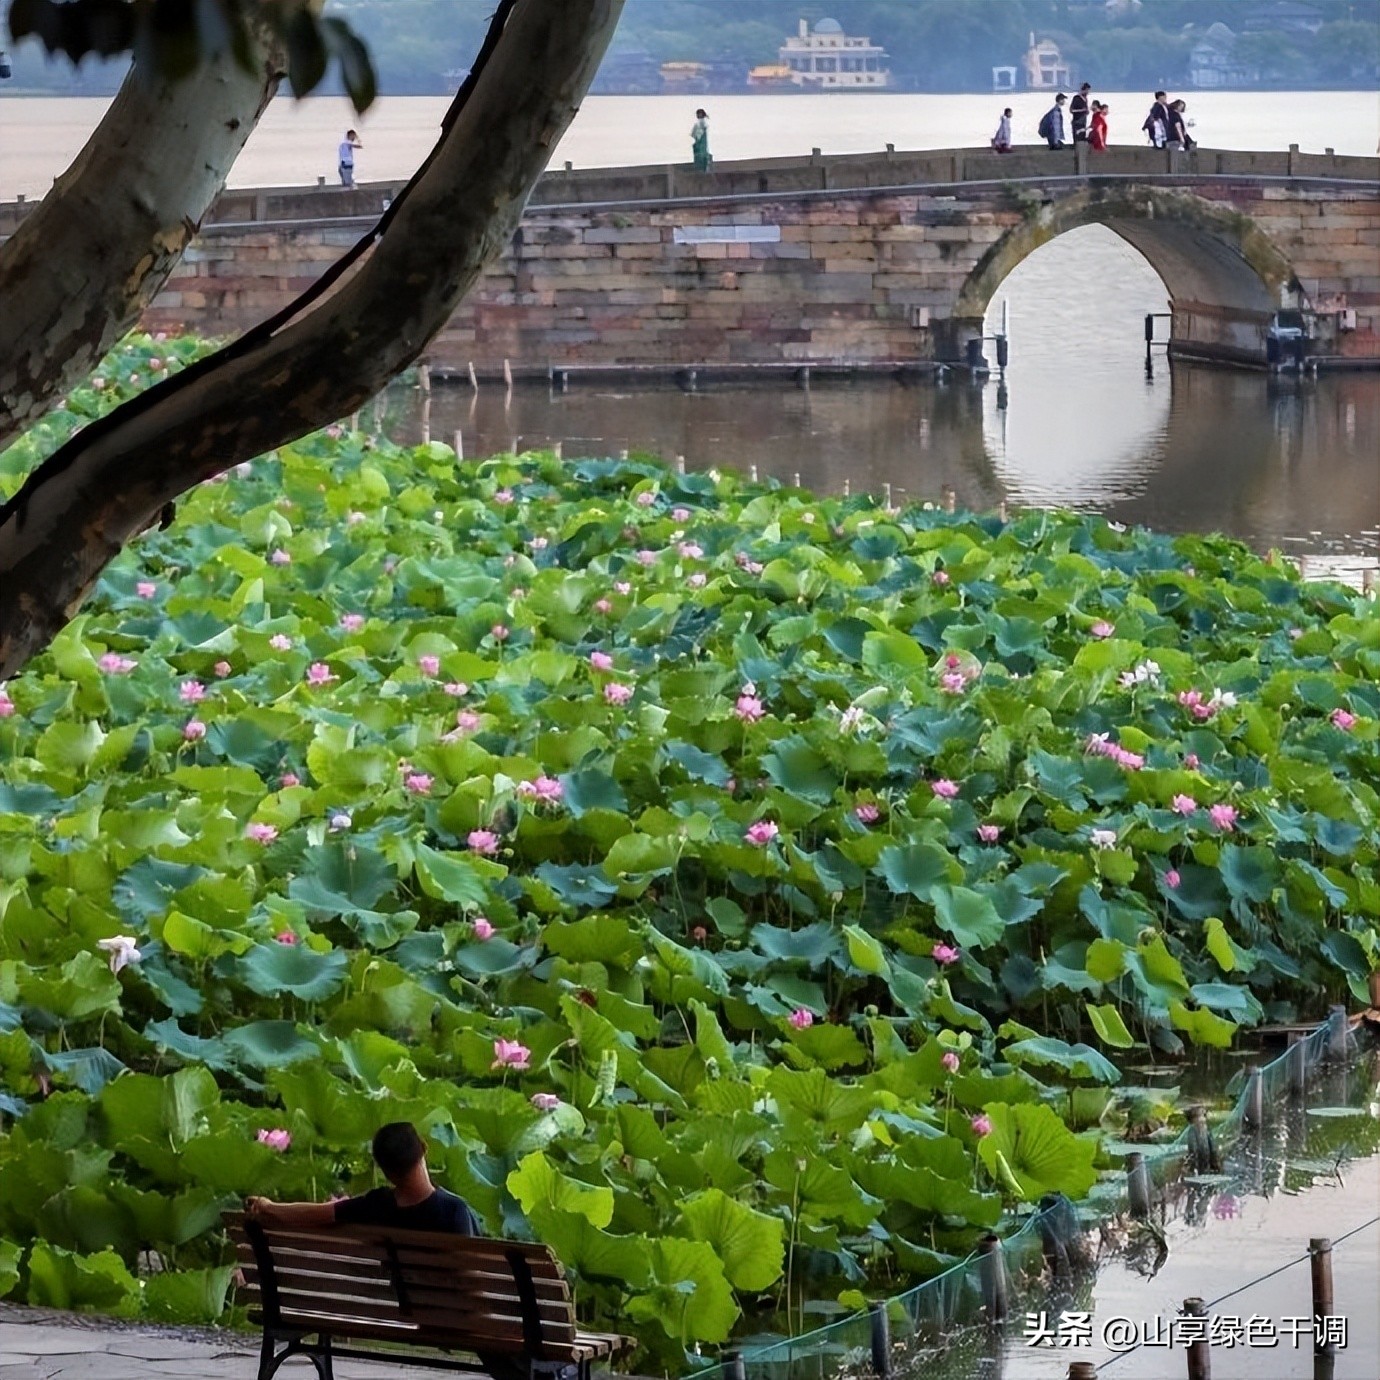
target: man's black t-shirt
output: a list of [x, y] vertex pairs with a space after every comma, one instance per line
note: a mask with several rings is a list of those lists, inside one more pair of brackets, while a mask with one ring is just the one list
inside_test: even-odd
[[400, 1229], [443, 1232], [465, 1236], [477, 1236], [481, 1234], [474, 1212], [464, 1200], [442, 1188], [436, 1188], [430, 1196], [419, 1203], [405, 1207], [399, 1206], [392, 1189], [376, 1188], [362, 1195], [338, 1201], [335, 1205], [335, 1222], [341, 1225], [361, 1225]]

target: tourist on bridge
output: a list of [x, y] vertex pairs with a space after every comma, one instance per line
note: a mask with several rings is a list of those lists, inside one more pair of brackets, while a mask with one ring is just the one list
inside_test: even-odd
[[341, 185], [347, 188], [354, 188], [354, 150], [364, 147], [355, 130], [349, 129], [339, 146], [338, 155], [339, 173]]
[[1167, 96], [1164, 91], [1157, 91], [1154, 96], [1154, 101], [1142, 128], [1148, 135], [1150, 143], [1157, 148], [1164, 147], [1169, 137], [1171, 118]]
[[995, 133], [991, 141], [992, 148], [999, 153], [1006, 153], [1010, 151], [1012, 144], [1012, 107], [1004, 109]]
[[1109, 108], [1105, 103], [1093, 101], [1090, 127], [1089, 142], [1091, 150], [1100, 152], [1106, 150], [1108, 141], [1108, 118]]
[[1088, 128], [1090, 112], [1090, 83], [1084, 82], [1072, 99], [1069, 106], [1072, 130], [1072, 138], [1074, 142], [1087, 142], [1089, 138]]
[[1185, 117], [1186, 101], [1179, 98], [1170, 104], [1169, 113], [1168, 143], [1171, 148], [1179, 148], [1186, 151], [1196, 147], [1196, 141], [1189, 136]]
[[696, 121], [691, 130], [693, 163], [696, 170], [702, 172], [711, 171], [713, 160], [709, 147], [709, 132], [707, 111], [699, 108], [696, 112]]
[[1067, 101], [1066, 95], [1062, 92], [1056, 95], [1055, 103], [1042, 119], [1038, 128], [1038, 136], [1045, 139], [1050, 150], [1066, 147], [1065, 134], [1064, 107]]

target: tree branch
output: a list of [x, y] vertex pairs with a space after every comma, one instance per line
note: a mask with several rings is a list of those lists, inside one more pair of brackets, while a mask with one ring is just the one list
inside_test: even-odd
[[375, 231], [349, 257], [351, 266], [330, 295], [297, 303], [272, 324], [167, 381], [79, 434], [38, 468], [0, 512], [0, 680], [12, 675], [73, 615], [111, 556], [180, 493], [244, 460], [300, 437], [359, 407], [413, 361], [447, 321], [464, 293], [514, 231], [529, 193], [584, 96], [621, 13], [623, 0], [507, 0], [496, 16], [494, 30], [432, 153]]
[[74, 162], [0, 251], [0, 448], [47, 410], [52, 401], [84, 378], [117, 340], [131, 329], [175, 267], [277, 87], [282, 63], [274, 40], [256, 24], [251, 31], [253, 62], [246, 70], [228, 54], [208, 61], [194, 79], [168, 80], [132, 68], [110, 108]]

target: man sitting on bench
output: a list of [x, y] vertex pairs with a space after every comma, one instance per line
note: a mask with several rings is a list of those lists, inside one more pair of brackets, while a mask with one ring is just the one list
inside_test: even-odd
[[341, 1225], [360, 1225], [411, 1230], [438, 1231], [467, 1236], [482, 1235], [475, 1213], [463, 1199], [432, 1183], [425, 1160], [426, 1145], [411, 1123], [397, 1122], [384, 1125], [373, 1138], [372, 1151], [375, 1163], [393, 1187], [376, 1188], [360, 1196], [324, 1203], [276, 1203], [262, 1197], [250, 1196], [245, 1203], [246, 1216], [264, 1224], [308, 1229]]
[[[371, 1142], [374, 1161], [393, 1187], [373, 1189], [361, 1195], [324, 1203], [277, 1203], [257, 1195], [246, 1198], [245, 1215], [266, 1226], [313, 1229], [352, 1225], [439, 1232], [465, 1236], [483, 1235], [476, 1214], [462, 1198], [432, 1183], [425, 1159], [426, 1144], [411, 1123], [397, 1122], [382, 1126]], [[479, 1360], [493, 1380], [527, 1380], [529, 1368], [515, 1356], [478, 1352]]]

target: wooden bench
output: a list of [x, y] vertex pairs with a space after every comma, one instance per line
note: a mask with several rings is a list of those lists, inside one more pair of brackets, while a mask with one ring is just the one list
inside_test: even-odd
[[[565, 1377], [588, 1380], [593, 1363], [633, 1344], [627, 1337], [578, 1331], [571, 1293], [561, 1264], [547, 1247], [528, 1243], [360, 1226], [304, 1229], [258, 1223], [234, 1211], [222, 1217], [235, 1247], [251, 1321], [263, 1326], [258, 1380], [269, 1380], [288, 1357], [301, 1355], [311, 1359], [321, 1380], [333, 1380], [332, 1357], [390, 1361], [439, 1369], [478, 1372], [500, 1369], [505, 1380]], [[388, 1344], [406, 1344], [407, 1352], [386, 1349]], [[339, 1341], [366, 1344], [351, 1349], [336, 1345]], [[466, 1360], [455, 1352], [474, 1354], [479, 1360]]]

